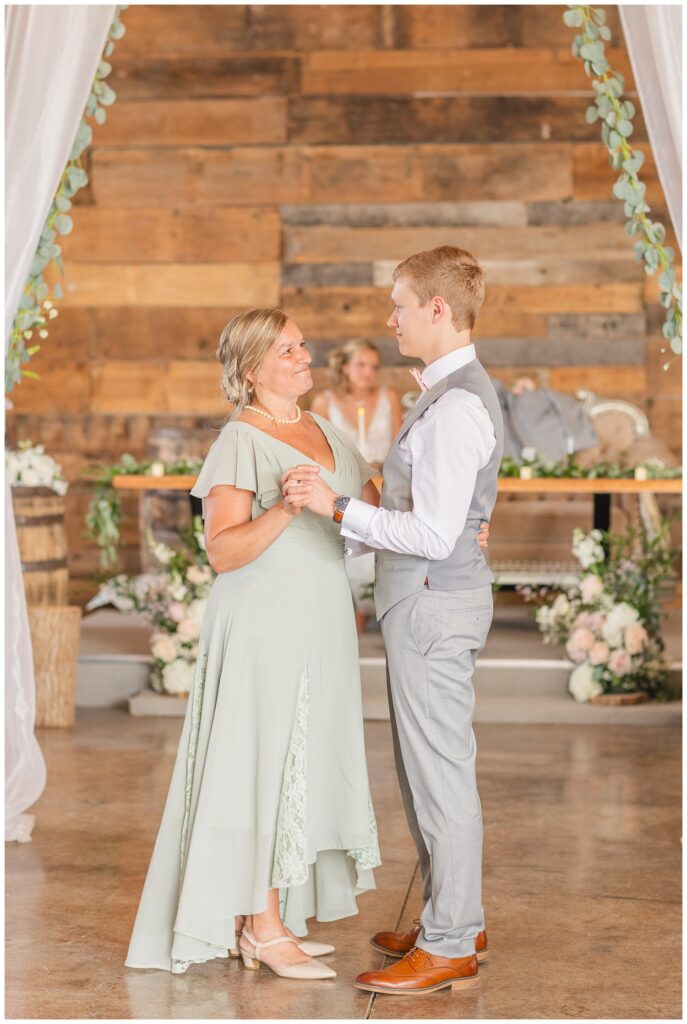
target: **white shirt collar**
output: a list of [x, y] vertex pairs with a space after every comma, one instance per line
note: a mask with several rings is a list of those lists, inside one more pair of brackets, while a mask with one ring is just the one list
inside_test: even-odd
[[422, 372], [422, 379], [425, 385], [430, 388], [447, 376], [476, 358], [475, 345], [471, 344], [451, 351], [426, 366]]

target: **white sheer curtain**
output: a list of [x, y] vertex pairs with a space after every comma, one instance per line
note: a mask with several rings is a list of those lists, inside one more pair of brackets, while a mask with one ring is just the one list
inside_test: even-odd
[[621, 5], [619, 9], [626, 42], [654, 156], [673, 225], [680, 247], [682, 236], [682, 5]]
[[[6, 6], [5, 11], [5, 329], [6, 343], [48, 210], [70, 153], [115, 9], [114, 5], [62, 6]], [[10, 489], [5, 485], [5, 751], [6, 773], [5, 839], [24, 841], [29, 840], [34, 817], [23, 813], [40, 796], [45, 784], [45, 763], [34, 734], [35, 696], [33, 661]], [[40, 388], [40, 382], [28, 382], [18, 386]]]

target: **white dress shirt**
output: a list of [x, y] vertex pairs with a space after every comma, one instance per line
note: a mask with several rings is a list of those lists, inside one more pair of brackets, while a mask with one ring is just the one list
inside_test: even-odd
[[[352, 497], [342, 519], [341, 534], [349, 540], [349, 554], [356, 555], [367, 549], [383, 549], [441, 561], [449, 556], [464, 529], [478, 473], [489, 461], [496, 445], [493, 423], [482, 401], [470, 391], [452, 388], [431, 404], [409, 429], [398, 446], [402, 457], [411, 468], [412, 509], [408, 512], [379, 508]], [[425, 367], [421, 382], [428, 388], [476, 358], [474, 344], [449, 352]]]

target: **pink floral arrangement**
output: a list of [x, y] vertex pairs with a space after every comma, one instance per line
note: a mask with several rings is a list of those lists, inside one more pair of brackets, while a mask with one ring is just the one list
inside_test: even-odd
[[667, 530], [664, 526], [656, 537], [650, 539], [644, 531], [630, 530], [626, 536], [607, 537], [596, 529], [586, 533], [578, 529], [574, 530], [572, 550], [580, 565], [581, 572], [577, 582], [551, 599], [551, 591], [520, 588], [527, 600], [537, 600], [539, 604], [535, 616], [545, 643], [563, 644], [573, 667], [569, 682], [570, 692], [577, 701], [585, 701], [604, 692], [623, 693], [645, 690], [652, 696], [661, 695], [665, 684], [666, 670], [658, 607], [658, 584], [670, 574], [674, 554], [667, 548]]

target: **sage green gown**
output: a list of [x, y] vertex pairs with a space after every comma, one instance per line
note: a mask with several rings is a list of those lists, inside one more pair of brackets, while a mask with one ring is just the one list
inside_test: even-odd
[[[284, 921], [299, 937], [307, 933], [306, 918], [329, 922], [357, 913], [356, 895], [375, 886], [372, 870], [380, 861], [365, 759], [358, 645], [352, 599], [344, 566], [344, 545], [338, 525], [305, 509], [259, 557], [240, 569], [218, 575], [213, 584], [201, 629], [198, 660], [167, 800], [140, 902], [126, 962], [128, 967], [165, 969], [180, 974], [191, 964], [226, 956], [234, 941], [234, 916], [263, 912], [269, 888], [278, 887]], [[253, 491], [253, 520], [281, 500], [281, 476], [288, 467], [313, 461], [289, 445], [244, 422], [228, 422], [211, 447], [192, 493], [204, 498], [213, 485], [230, 484]], [[321, 466], [321, 477], [337, 492], [357, 497], [373, 472], [349, 439], [323, 417], [315, 416], [336, 458], [333, 473]]]

